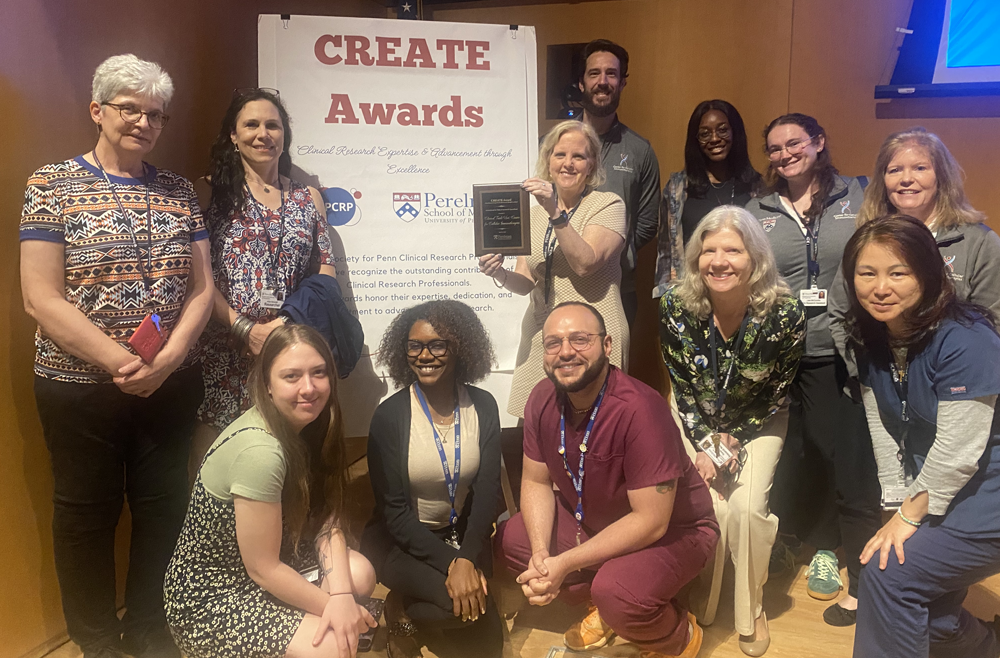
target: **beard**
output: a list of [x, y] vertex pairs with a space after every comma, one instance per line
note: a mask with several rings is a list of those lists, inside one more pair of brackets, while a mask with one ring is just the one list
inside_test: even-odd
[[602, 353], [599, 359], [595, 360], [577, 379], [564, 384], [556, 375], [555, 371], [545, 367], [546, 374], [553, 383], [558, 391], [566, 393], [573, 393], [581, 391], [595, 381], [605, 366], [609, 361], [608, 357]]
[[[587, 113], [592, 116], [600, 118], [610, 116], [616, 112], [620, 102], [620, 88], [613, 91], [608, 85], [599, 85], [590, 90], [583, 89], [581, 103]], [[602, 105], [596, 104], [594, 100], [594, 96], [598, 91], [603, 92], [608, 94], [609, 98], [607, 103]]]

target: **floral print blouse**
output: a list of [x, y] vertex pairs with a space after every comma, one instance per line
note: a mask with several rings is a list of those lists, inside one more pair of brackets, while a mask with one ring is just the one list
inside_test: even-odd
[[711, 347], [708, 318], [700, 319], [686, 308], [677, 293], [677, 288], [673, 285], [660, 299], [660, 329], [662, 357], [669, 370], [678, 409], [688, 438], [693, 442], [715, 432], [729, 433], [744, 444], [753, 438], [765, 422], [782, 405], [803, 353], [805, 332], [805, 310], [798, 300], [790, 297], [778, 300], [763, 319], [750, 318], [740, 347], [737, 351], [738, 331], [726, 341], [717, 335], [716, 342], [718, 370], [722, 379], [736, 351], [736, 361], [722, 409], [716, 409], [717, 394], [710, 357]]

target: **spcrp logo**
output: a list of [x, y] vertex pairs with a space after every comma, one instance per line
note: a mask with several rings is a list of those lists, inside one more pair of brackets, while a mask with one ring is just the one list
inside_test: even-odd
[[352, 187], [350, 191], [337, 187], [330, 187], [321, 189], [321, 194], [324, 200], [327, 220], [331, 226], [351, 226], [356, 224], [360, 221], [362, 214], [360, 207], [357, 202], [363, 195], [360, 191]]

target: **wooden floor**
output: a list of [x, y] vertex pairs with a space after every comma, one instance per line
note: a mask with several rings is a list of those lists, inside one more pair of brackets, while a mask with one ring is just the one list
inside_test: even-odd
[[[850, 658], [852, 649], [853, 628], [833, 628], [824, 623], [821, 615], [828, 603], [814, 600], [807, 595], [805, 585], [805, 565], [801, 565], [797, 573], [770, 579], [765, 588], [764, 607], [770, 621], [772, 644], [766, 655], [770, 658]], [[563, 651], [562, 634], [568, 626], [585, 614], [585, 610], [567, 607], [557, 602], [545, 608], [523, 607], [509, 624], [510, 636], [504, 658], [585, 658], [584, 654]], [[733, 629], [732, 598], [724, 596], [715, 623], [705, 629], [705, 639], [699, 658], [743, 658]], [[1000, 613], [1000, 576], [996, 576], [971, 589], [965, 606], [982, 618], [992, 619], [994, 614]], [[633, 644], [618, 640], [609, 647], [593, 652], [594, 657], [638, 658], [639, 652]], [[49, 654], [49, 658], [79, 658], [83, 655], [75, 645], [68, 643]], [[385, 630], [381, 626], [375, 639], [375, 650], [359, 657], [385, 658]], [[728, 578], [723, 591], [732, 591]], [[385, 590], [380, 587], [377, 596], [385, 596]], [[425, 650], [424, 655], [429, 658], [434, 655]]]

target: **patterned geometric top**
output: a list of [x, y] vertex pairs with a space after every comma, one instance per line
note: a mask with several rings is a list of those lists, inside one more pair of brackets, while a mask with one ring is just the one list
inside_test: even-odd
[[[65, 297], [111, 338], [130, 351], [127, 341], [148, 313], [158, 312], [162, 326], [168, 333], [177, 323], [186, 295], [191, 262], [191, 243], [208, 238], [192, 183], [179, 175], [146, 164], [150, 209], [152, 213], [152, 235], [147, 210], [146, 186], [142, 180], [108, 175], [128, 217], [124, 217], [101, 171], [80, 157], [39, 168], [28, 180], [20, 228], [20, 240], [40, 240], [65, 244]], [[107, 383], [113, 379], [109, 373], [62, 350], [39, 329], [36, 333], [35, 374], [49, 379], [80, 383]], [[147, 289], [141, 273], [147, 267], [150, 242], [152, 267], [147, 274], [151, 286]], [[189, 366], [198, 352], [191, 350], [181, 367]]]
[[[333, 265], [333, 256], [325, 219], [314, 203], [308, 187], [292, 180], [279, 211], [271, 210], [251, 197], [226, 217], [222, 217], [214, 204], [206, 212], [211, 248], [212, 268], [216, 287], [235, 311], [259, 323], [267, 323], [277, 318], [277, 311], [262, 306], [261, 289], [274, 287], [286, 296], [295, 291], [306, 277], [318, 271], [320, 265]], [[204, 359], [202, 369], [206, 395], [199, 411], [199, 420], [222, 430], [250, 407], [246, 382], [253, 359], [242, 345], [236, 345], [231, 339], [228, 327], [213, 321], [207, 326], [202, 338]]]
[[[686, 309], [678, 296], [676, 286], [671, 286], [661, 298], [660, 306], [661, 322], [660, 332], [662, 357], [669, 370], [679, 412], [689, 439], [695, 441], [715, 432], [727, 432], [744, 443], [751, 440], [764, 423], [783, 403], [788, 387], [795, 375], [803, 352], [805, 331], [805, 310], [797, 299], [787, 297], [776, 302], [763, 320], [751, 317], [745, 333], [742, 346], [738, 351], [723, 409], [716, 410], [717, 394], [710, 357], [711, 349], [708, 318], [702, 320]], [[727, 341], [718, 336], [716, 341], [718, 369], [721, 380], [729, 369], [739, 332], [734, 332]]]

